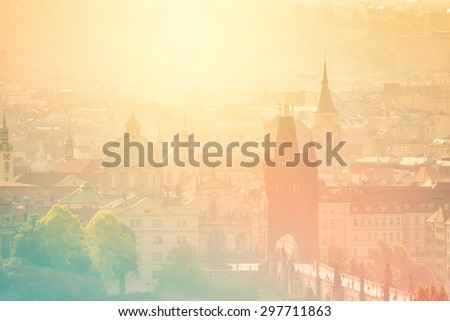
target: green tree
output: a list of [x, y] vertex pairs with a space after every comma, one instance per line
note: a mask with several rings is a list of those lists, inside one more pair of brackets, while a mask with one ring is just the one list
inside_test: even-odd
[[122, 294], [125, 292], [125, 287], [126, 273], [137, 270], [137, 258], [134, 237], [131, 230], [121, 225], [116, 216], [110, 212], [105, 210], [101, 210], [94, 215], [86, 227], [86, 242], [93, 266], [102, 276], [107, 278], [112, 277], [119, 280], [119, 287]]
[[8, 278], [7, 273], [4, 267], [4, 264], [2, 259], [0, 259], [0, 293], [2, 293], [6, 288], [8, 284]]
[[90, 261], [82, 242], [84, 236], [82, 227], [78, 217], [70, 213], [69, 209], [65, 206], [56, 204], [52, 206], [46, 215], [39, 219], [35, 216], [31, 217], [29, 222], [22, 226], [13, 240], [13, 256], [22, 259], [25, 263], [38, 266], [54, 268], [62, 270], [84, 272], [90, 267]]
[[16, 257], [22, 259], [25, 263], [39, 266], [43, 265], [43, 258], [41, 254], [41, 250], [38, 239], [38, 234], [36, 230], [36, 224], [40, 217], [36, 215], [32, 215], [25, 224], [22, 225], [18, 232], [13, 239], [12, 252], [12, 257]]
[[156, 296], [160, 299], [211, 299], [209, 285], [201, 267], [197, 259], [196, 248], [190, 245], [182, 245], [172, 248], [169, 252], [167, 259], [167, 264], [163, 267], [158, 285], [155, 292]]
[[100, 300], [106, 298], [106, 291], [103, 282], [97, 277], [93, 275], [64, 270], [48, 267], [37, 266], [26, 264], [17, 260], [8, 260], [7, 266], [9, 277], [9, 285], [4, 292], [0, 291], [0, 299], [7, 300], [90, 300]]
[[448, 301], [449, 297], [443, 285], [441, 283], [438, 287], [437, 285], [433, 283], [429, 283], [428, 285], [424, 286], [423, 287], [420, 283], [417, 287], [415, 292], [413, 296], [413, 300], [416, 301]]

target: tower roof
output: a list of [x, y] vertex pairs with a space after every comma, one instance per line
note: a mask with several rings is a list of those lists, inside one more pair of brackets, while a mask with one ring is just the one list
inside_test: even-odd
[[66, 146], [67, 145], [73, 144], [73, 139], [71, 134], [70, 123], [70, 118], [68, 121], [68, 130], [67, 135], [64, 142]]
[[327, 71], [326, 58], [325, 56], [323, 75], [322, 82], [322, 86], [319, 100], [316, 112], [321, 113], [336, 113], [338, 112], [335, 107], [330, 93], [329, 91], [328, 82]]
[[131, 136], [139, 136], [140, 134], [140, 125], [139, 121], [135, 118], [134, 112], [133, 111], [131, 118], [126, 121], [125, 127], [125, 131], [126, 133], [130, 133]]
[[4, 131], [8, 131], [8, 128], [6, 122], [6, 108], [3, 108], [3, 121], [2, 128]]

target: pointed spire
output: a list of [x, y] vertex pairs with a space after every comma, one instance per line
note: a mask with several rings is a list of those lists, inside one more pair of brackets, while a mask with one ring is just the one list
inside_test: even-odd
[[322, 87], [328, 87], [328, 83], [327, 70], [327, 62], [326, 53], [325, 51], [324, 60], [323, 76], [322, 81]]
[[328, 85], [327, 68], [326, 55], [325, 53], [324, 61], [324, 65], [321, 91], [317, 108], [316, 112], [321, 113], [337, 113], [337, 111], [332, 100], [331, 94], [330, 94]]
[[5, 94], [3, 101], [3, 128], [6, 129], [7, 129], [6, 118], [6, 113], [7, 101], [7, 97]]
[[7, 128], [6, 119], [6, 109], [4, 106], [3, 111], [3, 128]]
[[65, 154], [65, 161], [73, 159], [74, 149], [74, 142], [71, 136], [71, 130], [70, 126], [71, 122], [69, 117], [68, 122], [68, 127], [67, 136], [64, 141], [65, 151], [64, 156]]
[[9, 142], [9, 132], [6, 121], [6, 95], [5, 98], [3, 101], [3, 122], [2, 127], [0, 131], [0, 135], [1, 145], [0, 149], [7, 150], [9, 150], [10, 147]]

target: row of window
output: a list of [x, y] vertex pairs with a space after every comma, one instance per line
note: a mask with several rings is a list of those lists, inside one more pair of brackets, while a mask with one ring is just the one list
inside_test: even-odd
[[[353, 242], [365, 242], [363, 241], [371, 242], [375, 242], [380, 238], [386, 241], [397, 242], [401, 242], [401, 232], [395, 232], [397, 233], [391, 232], [387, 233], [385, 232], [376, 232], [372, 233], [353, 233]], [[322, 237], [322, 246], [327, 247], [325, 246], [342, 245], [343, 243], [343, 237]], [[414, 234], [414, 240], [420, 240], [420, 231], [416, 230]], [[409, 234], [405, 232], [404, 237], [404, 241], [409, 241]], [[437, 240], [437, 245], [443, 246], [445, 242], [441, 240]], [[420, 249], [416, 249], [417, 253]]]
[[[188, 237], [185, 235], [180, 235], [176, 236], [176, 244], [179, 245], [184, 245], [188, 243]], [[163, 235], [154, 235], [151, 240], [152, 244], [162, 244], [164, 243], [164, 239]], [[138, 242], [138, 239], [136, 239], [136, 242]], [[140, 242], [140, 239], [139, 240]]]
[[[387, 223], [391, 226], [393, 226], [395, 222], [397, 226], [398, 225], [401, 225], [401, 218], [397, 217], [395, 221], [393, 217], [388, 218], [388, 219], [383, 217], [381, 220], [378, 218], [367, 218], [367, 226], [379, 226], [381, 222], [381, 226], [385, 226]], [[353, 222], [353, 226], [356, 227], [358, 226], [358, 222], [359, 222], [359, 226], [365, 226], [366, 222], [366, 218], [362, 218], [358, 220], [358, 218], [354, 218]]]
[[[345, 204], [343, 205], [323, 205], [323, 203], [320, 207], [320, 213], [323, 214], [341, 214], [344, 212], [345, 208]], [[432, 203], [420, 203], [419, 206], [421, 210], [425, 210], [427, 208], [431, 210], [432, 208], [433, 210], [434, 204]], [[366, 204], [365, 208], [367, 212], [371, 212], [372, 210], [372, 206]], [[394, 208], [398, 213], [401, 209], [401, 206], [398, 204], [394, 206]], [[410, 204], [408, 203], [404, 203], [403, 206], [405, 210], [409, 210]], [[385, 212], [387, 208], [385, 205], [381, 205], [380, 208], [381, 212]], [[352, 211], [355, 212], [359, 209], [357, 205], [352, 205]]]
[[332, 220], [328, 221], [323, 221], [323, 225], [322, 225], [324, 230], [331, 229], [339, 229], [343, 228], [344, 224], [343, 220]]
[[369, 242], [376, 241], [381, 238], [382, 240], [387, 241], [397, 241], [397, 242], [401, 241], [401, 233], [399, 232], [393, 233], [395, 232], [390, 232], [388, 233], [384, 232], [378, 233], [380, 232], [376, 232], [372, 233], [367, 233], [367, 235], [364, 233], [354, 233], [353, 236], [353, 241], [358, 242], [367, 241]]
[[[402, 220], [400, 217], [378, 218], [379, 217], [372, 218], [368, 217], [370, 218], [354, 218], [353, 223], [353, 227], [360, 226], [379, 226], [381, 222], [381, 226], [385, 226], [387, 225], [392, 226], [396, 225], [399, 226], [402, 224]], [[420, 225], [420, 216], [415, 216], [414, 219], [414, 225]], [[410, 225], [410, 217], [404, 217], [404, 225]]]
[[345, 205], [333, 206], [328, 206], [322, 205], [321, 208], [321, 214], [343, 214], [344, 212]]
[[[153, 219], [152, 222], [152, 227], [155, 228], [162, 228], [163, 226], [163, 220], [161, 219]], [[133, 228], [137, 228], [141, 227], [141, 220], [139, 219], [131, 219], [130, 222], [130, 227]], [[185, 219], [180, 219], [176, 221], [176, 227], [179, 228], [187, 228], [187, 220]]]
[[[421, 234], [419, 229], [415, 229], [417, 230], [414, 230], [414, 239], [415, 241], [419, 241], [420, 239]], [[405, 241], [409, 241], [410, 237], [409, 238], [410, 234], [411, 233], [405, 232], [403, 237]]]

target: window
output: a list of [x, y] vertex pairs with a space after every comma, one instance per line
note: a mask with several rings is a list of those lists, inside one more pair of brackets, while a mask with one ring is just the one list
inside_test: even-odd
[[128, 177], [128, 185], [129, 189], [136, 189], [137, 187], [137, 177], [133, 175], [132, 175]]
[[156, 179], [154, 175], [149, 175], [148, 178], [148, 187], [151, 189], [155, 188], [156, 184]]
[[364, 218], [361, 218], [361, 226], [365, 226], [364, 225], [365, 221], [364, 223]]
[[161, 235], [155, 235], [157, 236], [153, 236], [153, 241], [152, 239], [153, 244], [163, 244], [163, 236]]
[[162, 219], [155, 219], [153, 220], [152, 221], [152, 227], [155, 228], [161, 228], [162, 226]]
[[5, 161], [4, 166], [4, 171], [5, 173], [9, 173], [10, 165], [9, 167], [9, 162], [7, 161]]
[[180, 219], [178, 220], [177, 221], [177, 228], [186, 228], [187, 226], [187, 220], [185, 219]]
[[371, 218], [368, 218], [368, 226], [371, 226], [372, 225], [372, 221]]
[[111, 175], [109, 178], [109, 185], [110, 189], [114, 189], [117, 188], [117, 177], [115, 175]]
[[354, 218], [354, 221], [353, 226], [357, 226], [358, 225], [357, 220], [357, 218]]
[[162, 252], [153, 252], [152, 254], [152, 258], [153, 262], [161, 262], [162, 260]]
[[415, 218], [415, 225], [420, 225], [420, 218], [421, 217], [417, 216]]
[[177, 236], [177, 245], [182, 245], [187, 244], [187, 236], [182, 235], [184, 236]]
[[386, 221], [385, 218], [382, 218], [382, 226], [385, 226], [386, 225]]
[[394, 219], [392, 218], [390, 218], [389, 222], [390, 226], [393, 226], [394, 224]]
[[133, 229], [135, 227], [139, 227], [141, 226], [141, 222], [140, 219], [133, 219], [130, 221], [130, 225]]
[[396, 225], [401, 225], [401, 218], [399, 217], [397, 217], [396, 221]]
[[152, 278], [155, 279], [159, 279], [160, 277], [160, 270], [153, 270], [152, 273]]

